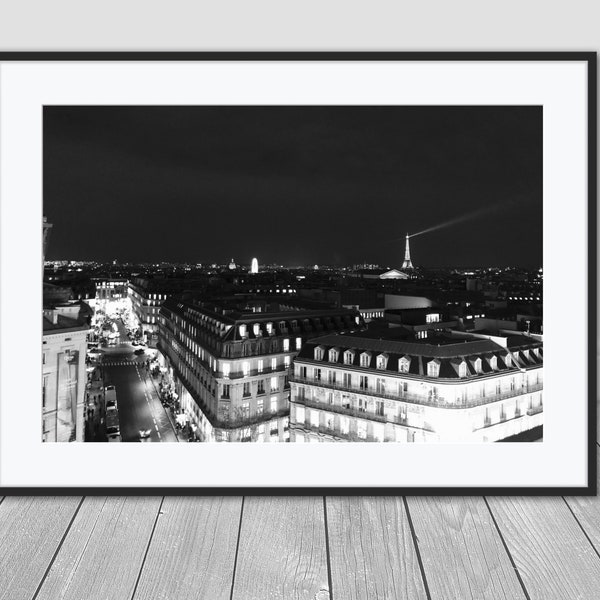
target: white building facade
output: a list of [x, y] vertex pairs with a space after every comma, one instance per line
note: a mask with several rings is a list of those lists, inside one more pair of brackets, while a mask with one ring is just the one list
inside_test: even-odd
[[87, 379], [85, 362], [87, 346], [87, 334], [89, 326], [79, 320], [80, 305], [44, 309], [42, 351], [42, 442], [84, 442], [84, 415], [85, 395]]
[[328, 337], [310, 341], [296, 359], [291, 385], [290, 442], [370, 441], [375, 442], [494, 442], [539, 427], [543, 422], [543, 344], [527, 336], [517, 335], [506, 337], [504, 345], [485, 339], [459, 339], [445, 338], [408, 341], [370, 339], [359, 334]]

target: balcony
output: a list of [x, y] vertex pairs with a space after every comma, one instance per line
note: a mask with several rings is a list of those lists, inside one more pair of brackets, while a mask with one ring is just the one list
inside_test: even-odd
[[500, 393], [491, 394], [475, 398], [457, 399], [453, 402], [448, 401], [442, 396], [435, 396], [427, 394], [422, 395], [403, 393], [379, 392], [371, 388], [365, 389], [358, 386], [346, 386], [341, 383], [332, 384], [322, 379], [317, 379], [290, 374], [289, 381], [354, 394], [365, 395], [375, 398], [382, 398], [442, 408], [455, 409], [471, 408], [542, 390], [543, 384], [536, 384]]
[[543, 406], [541, 403], [540, 405], [528, 409], [527, 411], [527, 415], [532, 416], [540, 413], [543, 412]]

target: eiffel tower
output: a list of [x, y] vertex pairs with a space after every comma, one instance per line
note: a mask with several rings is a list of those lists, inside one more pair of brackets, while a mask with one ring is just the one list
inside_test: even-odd
[[406, 235], [406, 239], [405, 254], [404, 261], [402, 265], [402, 269], [412, 269], [414, 268], [410, 258], [409, 237], [408, 232]]

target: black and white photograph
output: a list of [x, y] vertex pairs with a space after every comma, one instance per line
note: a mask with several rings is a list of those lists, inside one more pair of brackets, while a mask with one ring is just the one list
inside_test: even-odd
[[542, 106], [48, 106], [44, 108], [44, 273], [42, 433], [43, 442], [254, 442], [285, 443], [343, 442], [416, 443], [543, 442]]
[[[289, 492], [392, 493], [426, 491], [499, 493], [589, 489], [593, 481], [593, 319], [588, 309], [595, 304], [594, 153], [588, 62], [546, 57], [447, 55], [437, 56], [338, 57], [329, 60], [299, 55], [180, 56], [180, 61], [61, 60], [0, 65], [0, 167], [2, 174], [3, 340], [0, 412], [0, 488], [149, 493]], [[10, 293], [22, 281], [22, 294]]]

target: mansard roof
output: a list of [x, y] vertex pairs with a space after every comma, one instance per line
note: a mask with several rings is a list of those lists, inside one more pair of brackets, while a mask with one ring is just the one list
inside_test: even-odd
[[[345, 364], [343, 353], [348, 350], [354, 350], [352, 366], [365, 369], [376, 369], [377, 356], [384, 353], [388, 356], [386, 371], [398, 373], [400, 361], [405, 357], [410, 360], [408, 375], [427, 376], [427, 363], [434, 360], [440, 363], [439, 378], [444, 379], [460, 378], [460, 365], [465, 363], [467, 377], [491, 375], [496, 372], [541, 366], [543, 362], [542, 343], [526, 336], [520, 336], [516, 346], [506, 348], [491, 340], [478, 338], [457, 338], [446, 335], [442, 335], [427, 339], [407, 341], [390, 337], [376, 337], [368, 332], [358, 332], [334, 335], [329, 335], [314, 339], [306, 343], [296, 360], [313, 359], [315, 345], [323, 347], [325, 351], [334, 346], [340, 349], [337, 363], [341, 365]], [[361, 367], [360, 357], [366, 352], [372, 352], [368, 366]], [[490, 363], [493, 356], [497, 358], [497, 366], [494, 370]], [[481, 359], [481, 371], [477, 373], [476, 366], [477, 359]], [[505, 358], [508, 354], [512, 355], [510, 363]], [[528, 358], [523, 352], [530, 349]], [[539, 355], [532, 349], [539, 349]]]

